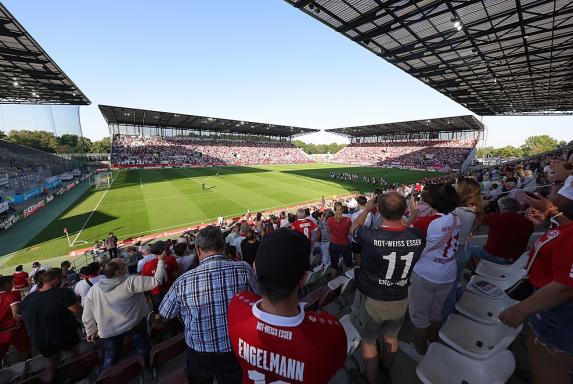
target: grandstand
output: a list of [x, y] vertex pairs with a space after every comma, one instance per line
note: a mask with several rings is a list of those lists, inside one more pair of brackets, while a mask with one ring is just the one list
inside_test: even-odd
[[570, 54], [568, 43], [572, 33], [573, 23], [571, 18], [572, 6], [568, 1], [533, 0], [524, 2], [502, 1], [492, 3], [488, 0], [464, 1], [456, 3], [439, 0], [430, 0], [422, 2], [394, 1], [370, 1], [357, 3], [353, 0], [323, 1], [311, 0], [284, 0], [288, 3], [381, 58], [385, 60], [480, 116], [497, 115], [503, 116], [520, 115], [560, 115], [573, 113], [573, 102], [569, 68]]
[[482, 138], [485, 128], [473, 115], [442, 118], [371, 125], [330, 129], [326, 131], [350, 138], [350, 145], [335, 154], [331, 161], [338, 163], [419, 169], [437, 170], [446, 172], [455, 171], [465, 171], [470, 163], [475, 159], [476, 145]]
[[[81, 127], [79, 117], [79, 106], [90, 104], [89, 100], [4, 6], [0, 3], [0, 67], [0, 112], [2, 124], [0, 129], [3, 133], [0, 145], [0, 232], [5, 231], [19, 221], [37, 212], [76, 186], [82, 176], [80, 170], [85, 168], [85, 156], [83, 152]], [[56, 146], [71, 141], [76, 143], [74, 158], [57, 150]], [[1, 242], [10, 242], [17, 246], [24, 246], [29, 239], [19, 237], [8, 239], [4, 237]], [[30, 148], [31, 144], [44, 149]], [[30, 127], [35, 127], [35, 131], [29, 131]], [[31, 230], [30, 236], [37, 231]]]
[[117, 168], [161, 166], [199, 166], [265, 164], [290, 164], [314, 162], [310, 156], [292, 145], [291, 141], [294, 137], [318, 131], [313, 129], [191, 115], [100, 105], [100, 109], [109, 127], [110, 133], [113, 137], [111, 160], [113, 166]]

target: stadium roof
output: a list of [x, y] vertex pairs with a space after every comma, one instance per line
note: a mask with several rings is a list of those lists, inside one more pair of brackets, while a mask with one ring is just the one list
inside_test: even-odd
[[83, 105], [90, 104], [89, 100], [56, 64], [5, 7], [0, 2], [0, 103], [64, 104]]
[[569, 0], [474, 0], [454, 1], [432, 0], [418, 1], [398, 0], [284, 0], [315, 18], [479, 115], [524, 115], [573, 114], [573, 3]]
[[197, 130], [214, 132], [280, 136], [285, 137], [296, 136], [316, 132], [319, 130], [313, 129], [254, 122], [174, 113], [113, 106], [99, 105], [99, 108], [105, 119], [108, 125], [122, 125], [163, 128], [173, 128], [185, 130]]
[[400, 122], [389, 123], [350, 127], [342, 128], [328, 129], [325, 131], [348, 137], [363, 137], [423, 133], [453, 132], [476, 131], [480, 131], [484, 129], [484, 125], [472, 115], [460, 116]]

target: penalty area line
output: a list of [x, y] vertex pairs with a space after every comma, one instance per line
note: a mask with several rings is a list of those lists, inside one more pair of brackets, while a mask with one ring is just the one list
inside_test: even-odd
[[[105, 191], [100, 199], [82, 226], [80, 230], [76, 235], [70, 246], [71, 247], [75, 246], [76, 243], [78, 238], [81, 234], [90, 220], [94, 213], [98, 208], [101, 203], [107, 194], [121, 170], [118, 171], [118, 172], [112, 180], [108, 187]], [[79, 242], [79, 244], [83, 244], [88, 242], [86, 241], [82, 241], [84, 242]]]

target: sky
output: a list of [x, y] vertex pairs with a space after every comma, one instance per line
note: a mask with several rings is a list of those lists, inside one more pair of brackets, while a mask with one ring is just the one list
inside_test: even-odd
[[[52, 58], [88, 97], [93, 104], [80, 109], [83, 135], [97, 140], [108, 134], [107, 126], [97, 106], [103, 104], [321, 129], [471, 114], [470, 111], [281, 0], [171, 0], [167, 1], [125, 0], [70, 1], [66, 0], [2, 0], [4, 4]], [[482, 122], [488, 127], [487, 146], [521, 145], [529, 135], [549, 134], [558, 140], [573, 140], [573, 116], [554, 117], [483, 117]], [[301, 137], [304, 141], [316, 143], [345, 142], [340, 136], [322, 132]]]

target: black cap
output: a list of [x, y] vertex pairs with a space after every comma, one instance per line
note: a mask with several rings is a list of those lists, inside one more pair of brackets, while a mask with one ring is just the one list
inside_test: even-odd
[[268, 287], [291, 287], [297, 283], [305, 272], [309, 267], [309, 259], [311, 250], [309, 241], [305, 236], [298, 232], [286, 228], [282, 228], [269, 233], [264, 236], [259, 246], [255, 260], [255, 266], [257, 277], [261, 285]]
[[161, 255], [165, 250], [165, 242], [160, 240], [150, 245], [150, 252], [155, 255]]

